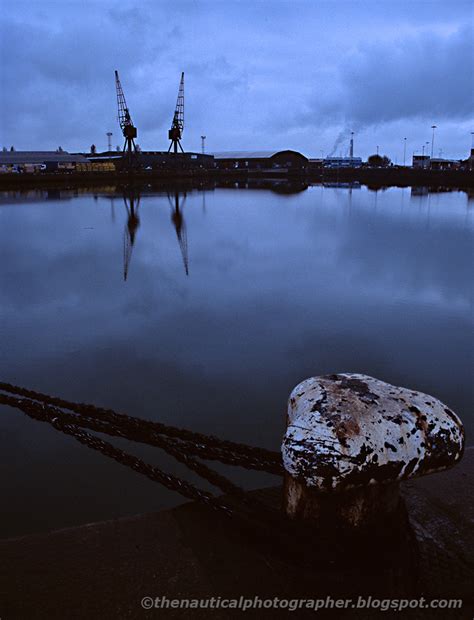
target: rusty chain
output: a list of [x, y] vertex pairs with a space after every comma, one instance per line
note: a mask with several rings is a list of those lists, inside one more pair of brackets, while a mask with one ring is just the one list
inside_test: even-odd
[[[194, 444], [188, 440], [171, 440], [156, 433], [147, 433], [141, 424], [142, 420], [107, 410], [104, 419], [96, 419], [64, 412], [59, 406], [47, 404], [45, 395], [42, 401], [0, 393], [0, 403], [20, 410], [34, 420], [48, 422], [57, 430], [72, 437], [80, 443], [163, 485], [167, 489], [177, 492], [186, 498], [201, 503], [226, 516], [232, 516], [250, 536], [258, 536], [260, 541], [266, 541], [273, 545], [277, 541], [284, 547], [289, 539], [287, 532], [290, 525], [284, 521], [279, 513], [242, 489], [226, 478], [195, 459], [184, 451]], [[212, 484], [227, 493], [224, 500], [198, 488], [189, 482], [165, 472], [118, 448], [83, 429], [89, 430], [158, 447], [162, 449]], [[295, 536], [292, 532], [293, 545], [289, 552], [293, 556], [298, 549], [303, 550], [307, 543], [295, 544]], [[15, 386], [15, 393], [39, 394]], [[213, 449], [217, 446], [217, 438], [212, 437]], [[74, 403], [68, 403], [70, 412], [75, 409]], [[225, 441], [222, 443], [237, 446], [243, 445]], [[202, 444], [202, 454], [204, 458], [206, 446]], [[236, 455], [236, 464], [240, 464], [240, 455]], [[0, 384], [0, 389], [4, 391], [7, 384]], [[66, 402], [55, 398], [50, 398], [56, 402]], [[213, 451], [213, 459], [217, 460], [217, 453]], [[272, 464], [270, 473], [274, 473], [275, 466]], [[258, 448], [251, 448], [253, 456]], [[249, 468], [249, 461], [245, 459], [245, 466]], [[262, 470], [262, 463], [258, 463], [258, 469]], [[149, 428], [146, 420], [144, 427]], [[186, 431], [182, 435], [189, 437]]]
[[[11, 396], [0, 394], [0, 403], [19, 409], [35, 420], [49, 422], [58, 430], [62, 430], [63, 424], [69, 428], [84, 428], [108, 435], [148, 444], [162, 449], [215, 486], [219, 488], [226, 493], [237, 495], [244, 492], [226, 478], [193, 458], [183, 450], [182, 446], [177, 446], [168, 439], [158, 436], [151, 440], [138, 432], [128, 434], [123, 428], [115, 427], [102, 421], [95, 421], [82, 418], [66, 413], [58, 408], [37, 403], [28, 399], [16, 398]], [[69, 434], [73, 434], [68, 431], [63, 431]]]
[[[20, 410], [34, 420], [47, 422], [54, 428], [90, 448], [175, 492], [190, 500], [198, 502], [226, 517], [233, 517], [233, 521], [257, 544], [270, 545], [272, 550], [277, 550], [283, 560], [305, 566], [308, 571], [318, 570], [318, 566], [324, 565], [324, 576], [339, 584], [342, 575], [352, 579], [353, 567], [345, 564], [346, 550], [344, 546], [335, 545], [333, 540], [327, 545], [323, 539], [314, 540], [314, 531], [307, 531], [305, 524], [299, 523], [297, 529], [277, 511], [263, 504], [226, 478], [195, 459], [192, 455], [237, 465], [251, 469], [251, 463], [257, 463], [255, 469], [264, 470], [267, 464], [271, 474], [281, 470], [279, 455], [263, 449], [259, 460], [259, 449], [181, 429], [139, 419], [89, 405], [77, 404], [0, 382], [0, 391], [10, 392], [6, 394], [0, 393], [0, 405], [6, 405]], [[107, 435], [158, 447], [227, 494], [224, 498], [219, 498], [124, 451], [86, 431], [92, 431]], [[432, 567], [434, 561], [442, 561], [450, 572], [457, 563], [446, 560], [445, 550], [441, 553], [430, 537], [428, 546], [417, 530], [413, 535], [413, 543], [417, 548], [422, 561], [428, 565], [428, 576], [439, 571], [438, 566]], [[315, 556], [319, 562], [314, 569]], [[464, 572], [460, 578], [466, 579]]]
[[[0, 394], [0, 403], [20, 410], [33, 419], [50, 423], [55, 429], [75, 438], [79, 442], [125, 465], [189, 499], [201, 502], [229, 515], [237, 511], [248, 519], [255, 519], [257, 512], [259, 520], [275, 521], [275, 515], [257, 499], [246, 494], [244, 490], [225, 477], [191, 456], [196, 455], [203, 459], [218, 460], [226, 464], [241, 466], [250, 469], [256, 469], [274, 474], [281, 473], [280, 454], [262, 449], [262, 459], [257, 458], [260, 449], [173, 427], [136, 418], [93, 406], [74, 403], [6, 383], [0, 383], [0, 389], [8, 394]], [[232, 509], [218, 501], [216, 497], [186, 481], [166, 473], [117, 448], [83, 429], [142, 443], [160, 448], [226, 494], [233, 503]], [[158, 433], [157, 429], [166, 431], [171, 437]], [[199, 439], [199, 443], [190, 439]]]
[[[229, 441], [158, 423], [140, 419], [90, 405], [79, 404], [0, 382], [0, 398], [0, 405], [6, 405], [20, 410], [32, 419], [49, 423], [57, 430], [73, 438], [83, 445], [104, 455], [192, 501], [196, 501], [227, 517], [232, 517], [235, 523], [258, 544], [270, 545], [272, 549], [277, 548], [284, 558], [311, 566], [315, 557], [328, 560], [332, 569], [344, 562], [343, 542], [337, 544], [321, 539], [311, 542], [313, 537], [304, 524], [298, 523], [298, 528], [279, 511], [263, 502], [192, 456], [268, 472], [273, 474], [282, 472], [281, 458], [278, 453]], [[225, 497], [217, 497], [185, 480], [164, 471], [88, 432], [90, 431], [158, 447], [225, 493]]]
[[225, 464], [238, 466], [253, 470], [258, 470], [282, 476], [283, 471], [280, 453], [231, 441], [173, 426], [154, 421], [134, 418], [117, 412], [111, 409], [100, 408], [90, 404], [76, 403], [0, 381], [0, 390], [49, 405], [67, 409], [81, 416], [110, 423], [119, 427], [127, 429], [127, 433], [144, 433], [154, 440], [157, 436], [162, 435], [184, 442], [187, 452], [208, 460], [216, 460]]
[[47, 421], [57, 430], [73, 437], [80, 443], [109, 457], [148, 477], [152, 480], [158, 482], [170, 490], [176, 491], [188, 499], [196, 500], [228, 512], [227, 508], [215, 502], [215, 498], [208, 492], [198, 489], [191, 484], [144, 462], [140, 459], [121, 450], [109, 443], [80, 429], [76, 425], [71, 423], [70, 418], [62, 419], [62, 412], [56, 408], [48, 411], [46, 407], [25, 399], [14, 399], [0, 394], [0, 403], [20, 409], [30, 417], [40, 421]]

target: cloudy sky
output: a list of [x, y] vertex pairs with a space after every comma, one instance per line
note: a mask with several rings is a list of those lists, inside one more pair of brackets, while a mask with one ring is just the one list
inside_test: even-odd
[[185, 130], [183, 144], [186, 150], [200, 150], [200, 136], [205, 133], [207, 151], [294, 148], [310, 156], [347, 153], [350, 130], [355, 131], [355, 154], [365, 157], [378, 149], [400, 163], [403, 158], [403, 138], [407, 136], [407, 158], [431, 138], [431, 125], [436, 124], [435, 154], [450, 157], [467, 157], [474, 125], [474, 3], [470, 0], [334, 0], [156, 0], [152, 2], [131, 0], [0, 0], [0, 146], [15, 146], [18, 150], [63, 148], [70, 151], [85, 150], [94, 142], [101, 151], [107, 146], [106, 131], [112, 131], [114, 144], [122, 143], [116, 117], [114, 69], [118, 69], [142, 149], [167, 149], [167, 133], [175, 105], [180, 72], [185, 71]]

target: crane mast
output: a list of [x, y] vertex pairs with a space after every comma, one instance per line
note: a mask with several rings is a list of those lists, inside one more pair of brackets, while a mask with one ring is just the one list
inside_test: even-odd
[[131, 117], [125, 98], [117, 70], [115, 70], [115, 78], [117, 99], [118, 111], [118, 120], [125, 140], [123, 150], [124, 155], [126, 155], [129, 165], [132, 163], [133, 156], [138, 151], [134, 140], [137, 136], [137, 130], [132, 121]]
[[184, 72], [182, 72], [181, 77], [178, 94], [176, 106], [170, 130], [168, 131], [170, 142], [168, 152], [170, 152], [172, 148], [174, 153], [178, 153], [178, 145], [181, 150], [184, 153], [181, 143], [182, 134], [184, 129]]

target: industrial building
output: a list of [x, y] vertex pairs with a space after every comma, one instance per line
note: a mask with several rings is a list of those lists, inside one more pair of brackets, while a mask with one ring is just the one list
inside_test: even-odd
[[429, 166], [431, 170], [454, 170], [460, 168], [461, 162], [458, 160], [449, 159], [441, 158], [431, 158], [430, 161]]
[[413, 155], [412, 165], [414, 169], [446, 170], [454, 170], [460, 168], [461, 164], [460, 160], [447, 159], [441, 158], [432, 158], [428, 155]]
[[352, 130], [349, 146], [349, 156], [343, 157], [337, 157], [329, 156], [323, 159], [312, 160], [312, 167], [316, 168], [320, 167], [328, 169], [335, 169], [360, 168], [362, 165], [362, 159], [359, 157], [354, 157], [354, 133]]
[[359, 157], [326, 157], [323, 161], [323, 168], [360, 168], [362, 165], [362, 159]]
[[[469, 157], [467, 159], [461, 160], [459, 162], [459, 166], [460, 170], [469, 171], [474, 171], [474, 147], [472, 148], [471, 148]], [[474, 142], [474, 133], [473, 135], [473, 144]]]
[[415, 169], [427, 169], [429, 168], [429, 164], [430, 158], [428, 155], [413, 155], [412, 162], [412, 167]]
[[27, 173], [42, 172], [50, 172], [74, 170], [78, 164], [89, 164], [88, 160], [82, 155], [78, 154], [73, 154], [63, 151], [0, 151], [0, 172], [23, 172]]
[[[187, 152], [141, 151], [137, 151], [134, 155], [133, 159], [135, 167], [146, 170], [158, 170], [162, 169], [173, 170], [185, 170], [208, 169], [214, 168], [214, 156], [206, 154]], [[128, 165], [128, 159], [120, 152], [111, 151], [102, 153], [88, 153], [84, 154], [88, 161], [93, 163], [104, 162], [112, 162], [119, 169]]]
[[309, 161], [309, 169], [312, 170], [319, 170], [323, 168], [324, 160], [323, 158], [311, 158], [307, 161]]
[[300, 172], [306, 170], [308, 163], [308, 159], [300, 153], [292, 150], [285, 150], [281, 151], [252, 151], [218, 152], [212, 153], [217, 168], [223, 170], [228, 170], [235, 169], [268, 171], [277, 172]]

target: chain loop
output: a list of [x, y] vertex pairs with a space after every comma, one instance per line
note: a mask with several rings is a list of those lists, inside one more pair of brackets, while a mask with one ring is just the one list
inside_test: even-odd
[[183, 446], [188, 452], [208, 460], [216, 460], [231, 465], [239, 466], [253, 470], [258, 470], [282, 476], [283, 472], [280, 453], [227, 440], [154, 421], [135, 418], [107, 409], [84, 403], [76, 403], [38, 392], [30, 390], [8, 383], [0, 382], [0, 390], [63, 409], [67, 409], [83, 417], [110, 423], [116, 427], [127, 429], [127, 433], [146, 433], [152, 442], [158, 435], [163, 435], [183, 442]]

